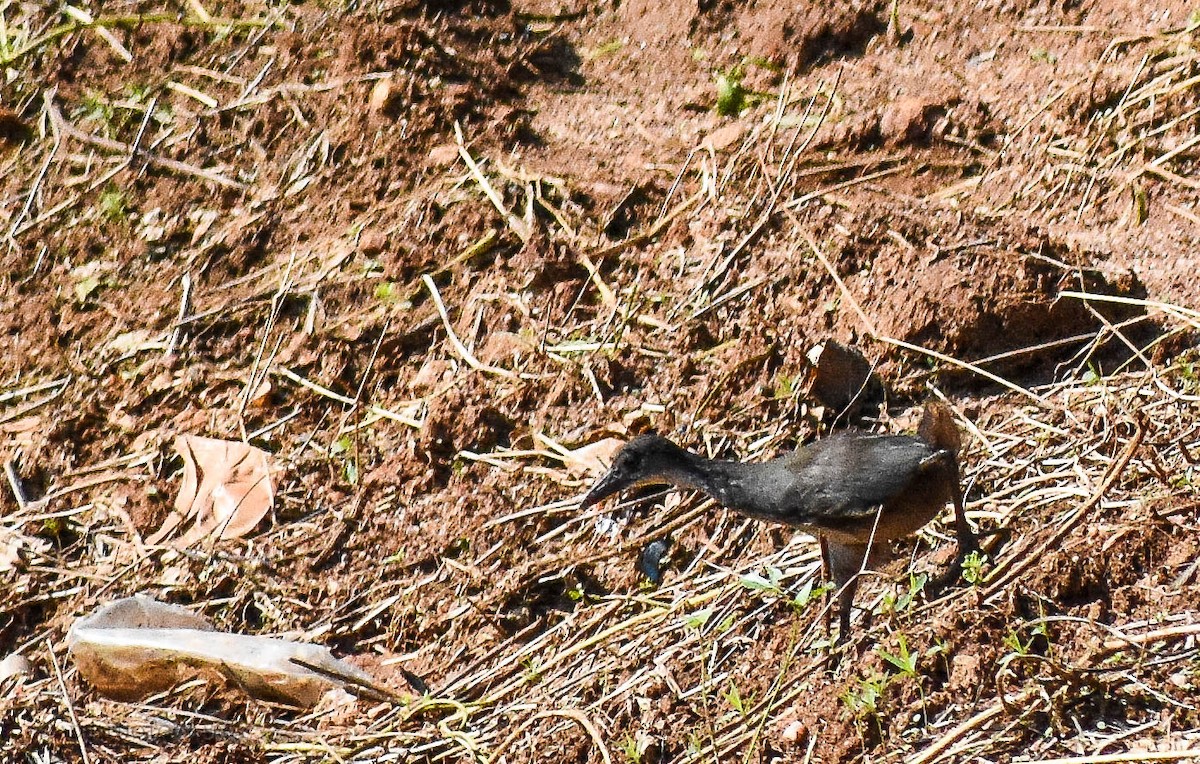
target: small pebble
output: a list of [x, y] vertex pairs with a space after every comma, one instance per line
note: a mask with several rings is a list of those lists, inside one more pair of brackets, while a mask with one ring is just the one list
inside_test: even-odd
[[641, 572], [656, 586], [660, 584], [662, 579], [662, 572], [660, 566], [662, 559], [667, 553], [670, 543], [668, 539], [654, 540], [644, 548], [640, 557], [638, 567]]
[[33, 670], [33, 665], [29, 659], [24, 656], [17, 654], [12, 654], [0, 661], [0, 682], [10, 677], [22, 675], [28, 676], [32, 674]]

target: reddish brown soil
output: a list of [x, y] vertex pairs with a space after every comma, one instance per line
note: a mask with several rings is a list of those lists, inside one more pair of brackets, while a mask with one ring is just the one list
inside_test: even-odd
[[[531, 3], [127, 3], [92, 9], [112, 39], [34, 4], [1, 10], [13, 44], [0, 119], [1, 188], [10, 240], [0, 257], [0, 450], [31, 506], [0, 494], [0, 657], [17, 651], [35, 662], [28, 681], [0, 680], [0, 748], [10, 760], [173, 761], [563, 760], [722, 761], [996, 760], [1200, 748], [1197, 541], [1195, 336], [1198, 300], [1197, 53], [1185, 3], [932, 3], [807, 3]], [[818, 606], [797, 610], [739, 581], [774, 566], [794, 592], [814, 575], [812, 542], [677, 495], [604, 513], [619, 522], [610, 534], [571, 504], [593, 475], [560, 451], [654, 429], [707, 453], [763, 459], [835, 426], [808, 394], [810, 348], [832, 337], [863, 350], [891, 392], [879, 429], [905, 429], [914, 403], [945, 395], [963, 420], [968, 507], [987, 537], [992, 585], [957, 582], [902, 604], [910, 568], [936, 578], [954, 554], [949, 522], [904, 544], [858, 597], [867, 613], [839, 666], [824, 664]], [[312, 717], [203, 684], [134, 706], [101, 699], [76, 674], [63, 646], [71, 622], [100, 603], [138, 591], [194, 607], [231, 632], [304, 634], [361, 664], [397, 693], [413, 693], [400, 668], [420, 676], [445, 704], [358, 704]], [[182, 467], [170, 446], [178, 434], [253, 440], [284, 464], [275, 509], [253, 536], [181, 552], [144, 545], [172, 507]], [[643, 546], [669, 534], [673, 547], [661, 588], [648, 587], [634, 565]], [[740, 114], [719, 115], [716, 79], [738, 70], [747, 102]], [[462, 352], [451, 340], [423, 275], [430, 275]], [[886, 659], [908, 649], [918, 660], [908, 673]], [[1124, 633], [1139, 649], [1104, 647]], [[179, 321], [185, 276], [192, 296]]]

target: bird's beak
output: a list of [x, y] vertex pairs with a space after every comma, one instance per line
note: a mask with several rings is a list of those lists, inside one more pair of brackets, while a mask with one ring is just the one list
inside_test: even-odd
[[627, 487], [627, 482], [614, 472], [610, 470], [596, 481], [596, 482], [580, 502], [580, 509], [586, 509], [615, 494]]

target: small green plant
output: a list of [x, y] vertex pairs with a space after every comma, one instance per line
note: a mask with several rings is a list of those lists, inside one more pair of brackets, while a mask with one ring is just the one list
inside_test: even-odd
[[908, 589], [897, 596], [890, 593], [885, 595], [882, 606], [883, 612], [893, 614], [903, 613], [909, 609], [923, 591], [929, 577], [925, 573], [918, 574], [910, 572]]
[[639, 764], [642, 760], [644, 749], [636, 736], [625, 734], [618, 743], [618, 747], [625, 759], [633, 764]]
[[917, 655], [909, 650], [905, 635], [901, 633], [897, 635], [898, 644], [897, 653], [894, 654], [880, 647], [876, 647], [876, 652], [881, 658], [894, 667], [903, 675], [917, 677]]
[[81, 99], [81, 107], [78, 116], [81, 121], [91, 121], [99, 124], [110, 137], [116, 132], [115, 117], [115, 110], [110, 102], [103, 94], [88, 90]]
[[1015, 629], [1011, 629], [1001, 642], [1008, 651], [997, 663], [1002, 667], [1015, 659], [1030, 656], [1035, 641], [1038, 637], [1049, 638], [1049, 634], [1045, 622], [1038, 622], [1030, 631], [1030, 637], [1024, 641]]
[[537, 684], [541, 682], [543, 678], [542, 669], [540, 662], [534, 658], [530, 657], [522, 661], [523, 673], [523, 677], [529, 684]]
[[910, 651], [904, 634], [897, 633], [898, 648], [895, 654], [881, 648], [877, 648], [877, 653], [888, 663], [897, 669], [900, 675], [909, 678], [915, 683], [920, 698], [923, 711], [923, 718], [927, 716], [925, 695], [920, 676], [917, 671], [918, 655]]
[[684, 622], [685, 626], [690, 629], [697, 630], [702, 629], [714, 612], [712, 608], [705, 608], [689, 614], [685, 617]]
[[1010, 651], [1010, 655], [1022, 657], [1028, 655], [1032, 642], [1032, 638], [1028, 641], [1022, 641], [1019, 635], [1015, 630], [1010, 630], [1006, 636], [1002, 639], [1002, 644]]
[[626, 43], [620, 39], [612, 39], [584, 52], [584, 57], [589, 60], [592, 60], [606, 56], [621, 50]]
[[383, 280], [374, 287], [374, 294], [375, 298], [385, 305], [392, 305], [399, 301], [400, 297], [400, 286], [395, 282], [388, 280]]
[[1148, 195], [1144, 187], [1139, 184], [1134, 184], [1131, 188], [1131, 197], [1133, 219], [1135, 224], [1138, 225], [1145, 223], [1148, 218], [1148, 208], [1149, 204]]
[[765, 566], [766, 578], [756, 573], [747, 574], [740, 579], [740, 584], [748, 590], [775, 594], [782, 597], [783, 591], [781, 584], [782, 572], [778, 568], [769, 565]]
[[823, 597], [828, 593], [834, 591], [836, 587], [831, 582], [827, 582], [814, 586], [813, 580], [808, 580], [801, 588], [788, 602], [796, 614], [800, 614], [813, 600]]
[[722, 634], [728, 632], [733, 627], [736, 622], [736, 617], [734, 613], [729, 613], [716, 628], [715, 632], [718, 634]]
[[796, 377], [788, 375], [781, 375], [776, 381], [773, 393], [773, 399], [778, 400], [789, 399], [796, 394], [799, 386], [799, 381]]
[[823, 596], [834, 588], [829, 584], [815, 585], [811, 578], [795, 595], [791, 595], [783, 586], [783, 572], [774, 566], [766, 566], [765, 571], [768, 576], [764, 577], [756, 573], [747, 574], [740, 579], [740, 583], [747, 589], [776, 596], [786, 602], [796, 614], [800, 614], [813, 599]]
[[585, 605], [589, 603], [589, 596], [582, 582], [578, 582], [567, 590], [567, 596], [571, 601], [580, 603]]
[[330, 456], [341, 460], [343, 477], [349, 485], [354, 486], [358, 484], [359, 475], [358, 464], [354, 449], [354, 442], [348, 433], [342, 436], [331, 445], [329, 450]]
[[879, 702], [888, 683], [887, 678], [881, 674], [873, 673], [869, 676], [860, 678], [857, 683], [839, 696], [844, 705], [859, 719], [874, 718], [878, 716], [879, 710]]
[[747, 709], [753, 702], [753, 697], [743, 699], [736, 685], [731, 681], [728, 688], [723, 696], [733, 710], [737, 712], [740, 716], [745, 717], [747, 713]]
[[1200, 373], [1196, 362], [1191, 359], [1178, 361], [1177, 368], [1183, 383], [1181, 392], [1188, 394], [1193, 394], [1200, 390]]
[[988, 556], [977, 551], [972, 551], [962, 560], [962, 576], [965, 581], [972, 585], [978, 585], [983, 582], [984, 578], [982, 570], [988, 560]]
[[128, 215], [127, 198], [123, 191], [110, 184], [101, 194], [98, 201], [98, 207], [102, 216], [108, 221], [121, 221], [126, 219]]
[[716, 76], [717, 99], [716, 104], [716, 112], [722, 116], [738, 116], [744, 109], [748, 107], [747, 98], [748, 93], [742, 82], [744, 75], [742, 67], [736, 66], [728, 70], [718, 72]]

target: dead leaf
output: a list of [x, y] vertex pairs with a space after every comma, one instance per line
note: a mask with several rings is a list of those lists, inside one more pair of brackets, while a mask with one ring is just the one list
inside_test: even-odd
[[206, 619], [179, 606], [162, 603], [140, 594], [105, 604], [89, 615], [77, 618], [68, 632], [67, 647], [82, 677], [104, 696], [121, 700], [136, 700], [168, 689], [195, 676], [225, 680], [253, 696], [306, 708], [315, 705], [326, 691], [350, 683], [360, 686], [375, 686], [371, 676], [347, 662], [334, 658], [328, 648], [275, 637], [218, 632]]
[[704, 140], [702, 146], [709, 147], [716, 151], [722, 151], [741, 139], [745, 131], [745, 126], [740, 123], [733, 123], [712, 131]]
[[935, 447], [950, 450], [956, 457], [961, 449], [961, 436], [959, 432], [952, 413], [947, 405], [939, 401], [932, 401], [926, 404], [918, 430], [919, 437], [927, 443]]
[[568, 472], [575, 476], [589, 475], [598, 476], [606, 472], [616, 452], [624, 445], [624, 441], [609, 437], [568, 452], [563, 454], [563, 460]]
[[809, 353], [810, 361], [816, 366], [811, 393], [822, 405], [839, 415], [844, 413], [852, 422], [864, 410], [876, 405], [884, 399], [884, 389], [871, 364], [860, 351], [829, 339], [823, 346], [814, 347]]
[[173, 542], [176, 547], [183, 548], [212, 535], [225, 539], [242, 537], [252, 531], [273, 505], [272, 463], [269, 454], [262, 450], [244, 443], [186, 435], [176, 437], [174, 447], [185, 462], [184, 475], [174, 509], [162, 527], [148, 539], [148, 543], [157, 544], [188, 524], [187, 530]]
[[250, 394], [247, 402], [249, 407], [254, 408], [259, 408], [265, 405], [273, 388], [271, 383], [268, 378], [264, 376]]
[[21, 553], [23, 549], [28, 553], [46, 554], [50, 548], [50, 544], [43, 539], [27, 536], [11, 529], [0, 528], [0, 573], [7, 573], [22, 567]]

